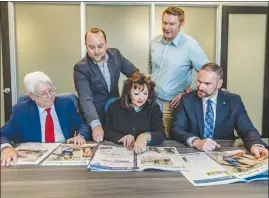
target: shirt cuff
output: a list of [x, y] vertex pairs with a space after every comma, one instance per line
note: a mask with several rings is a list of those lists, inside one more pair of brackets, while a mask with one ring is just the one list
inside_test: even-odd
[[99, 119], [95, 119], [97, 120], [93, 120], [90, 124], [91, 129], [92, 129], [98, 126], [102, 126], [102, 125]]
[[251, 150], [253, 146], [259, 146], [265, 148], [264, 145], [259, 144], [255, 144], [251, 146], [250, 150]]
[[7, 143], [3, 143], [5, 144], [1, 144], [1, 152], [3, 148], [7, 147], [11, 147], [12, 148], [11, 144]]
[[147, 145], [150, 145], [151, 143], [152, 137], [150, 132], [145, 132], [150, 135], [151, 139], [150, 137], [150, 140], [147, 140]]
[[201, 139], [199, 137], [195, 136], [191, 137], [187, 139], [187, 143], [190, 147], [194, 147], [193, 146], [192, 144], [193, 140], [197, 139]]

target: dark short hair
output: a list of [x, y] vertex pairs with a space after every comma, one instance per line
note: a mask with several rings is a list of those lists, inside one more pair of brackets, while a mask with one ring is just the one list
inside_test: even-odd
[[146, 106], [150, 106], [155, 102], [156, 98], [155, 88], [155, 84], [151, 79], [150, 77], [147, 77], [143, 74], [139, 72], [135, 72], [131, 77], [124, 81], [124, 83], [122, 91], [122, 95], [120, 98], [121, 106], [125, 108], [132, 108], [132, 103], [131, 99], [130, 94], [132, 87], [134, 87], [134, 89], [138, 89], [142, 87], [143, 85], [142, 92], [144, 88], [144, 85], [146, 85], [148, 89], [148, 98], [145, 104]]
[[105, 33], [102, 29], [94, 27], [90, 29], [85, 33], [85, 44], [86, 42], [86, 41], [88, 34], [93, 33], [97, 33], [101, 32], [103, 35], [106, 42], [106, 34]]
[[223, 79], [223, 71], [222, 67], [215, 63], [208, 63], [204, 65], [203, 65], [200, 70], [212, 71], [216, 73], [220, 78], [221, 79]]

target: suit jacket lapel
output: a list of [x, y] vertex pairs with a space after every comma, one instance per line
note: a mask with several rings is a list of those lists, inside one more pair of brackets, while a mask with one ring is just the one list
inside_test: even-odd
[[220, 90], [219, 89], [217, 99], [216, 116], [215, 125], [214, 136], [213, 138], [217, 137], [221, 130], [220, 129], [222, 128], [222, 124], [223, 120], [227, 117], [229, 113], [228, 102], [226, 101], [222, 91]]
[[30, 103], [31, 109], [33, 109], [28, 112], [30, 112], [31, 120], [30, 134], [31, 132], [33, 135], [33, 141], [40, 142], [42, 142], [42, 133], [40, 119], [39, 111], [37, 106], [35, 102], [31, 100]]
[[196, 115], [199, 128], [200, 138], [203, 138], [204, 136], [204, 115], [203, 108], [202, 99], [200, 98], [196, 95], [195, 98], [196, 96], [195, 105]]
[[87, 60], [91, 71], [97, 76], [98, 76], [98, 80], [99, 78], [101, 82], [105, 88], [105, 90], [109, 93], [108, 87], [104, 78], [103, 74], [102, 74], [100, 69], [97, 64], [94, 63], [90, 57], [89, 58], [87, 54], [86, 57], [87, 55]]
[[[114, 63], [114, 61], [112, 56], [107, 50], [108, 58], [107, 62], [110, 74], [111, 84], [110, 88], [111, 90], [114, 86], [112, 85], [115, 85], [115, 80], [116, 82], [115, 75], [115, 67], [113, 67]], [[109, 91], [112, 92], [112, 90]]]
[[55, 110], [58, 118], [61, 129], [66, 141], [69, 136], [67, 128], [67, 122], [66, 124], [67, 120], [66, 117], [68, 116], [67, 113], [66, 111], [65, 113], [63, 106], [60, 102], [56, 96], [54, 103]]

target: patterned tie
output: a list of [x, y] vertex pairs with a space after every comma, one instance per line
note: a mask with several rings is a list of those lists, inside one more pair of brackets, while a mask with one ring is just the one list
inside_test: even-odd
[[47, 143], [51, 143], [55, 142], [54, 127], [54, 125], [52, 117], [50, 113], [51, 113], [50, 110], [51, 112], [51, 108], [47, 108], [46, 111], [47, 111], [47, 115], [45, 123], [45, 142]]
[[212, 106], [212, 102], [209, 98], [207, 101], [207, 107], [205, 116], [204, 129], [204, 139], [209, 138], [213, 139], [214, 125], [214, 114]]

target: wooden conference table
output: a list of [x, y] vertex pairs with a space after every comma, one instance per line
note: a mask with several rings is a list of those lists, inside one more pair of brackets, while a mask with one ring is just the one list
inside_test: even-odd
[[[268, 197], [268, 181], [256, 181], [249, 183], [240, 183], [216, 186], [198, 187], [194, 187], [181, 173], [156, 171], [132, 172], [88, 172], [86, 167], [76, 167], [74, 166], [64, 167], [24, 166], [12, 166], [14, 167], [1, 168], [1, 198], [34, 198], [39, 197], [46, 198], [50, 197], [65, 198], [73, 197], [84, 198], [88, 198], [92, 197], [97, 198], [102, 197], [119, 198], [124, 197], [131, 198], [136, 197], [157, 198], [174, 197], [193, 198], [197, 197], [218, 198], [255, 198]], [[173, 141], [168, 140], [164, 142], [164, 146], [173, 146], [177, 148], [180, 153], [193, 152], [198, 151]], [[239, 148], [243, 146], [241, 140], [231, 141], [223, 141], [218, 141], [222, 146], [221, 150], [227, 150], [233, 148]], [[263, 140], [268, 144], [268, 139]]]

